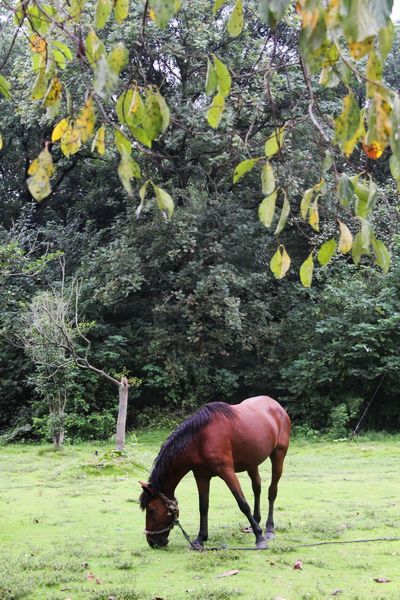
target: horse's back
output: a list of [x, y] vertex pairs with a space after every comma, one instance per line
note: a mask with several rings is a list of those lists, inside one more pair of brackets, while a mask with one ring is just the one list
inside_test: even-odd
[[236, 405], [231, 405], [232, 411], [232, 417], [221, 416], [208, 424], [201, 433], [201, 462], [206, 461], [224, 463], [227, 467], [230, 462], [236, 471], [242, 471], [250, 469], [260, 464], [271, 455], [276, 448], [287, 449], [290, 435], [290, 419], [283, 407], [273, 399], [266, 396], [259, 396], [242, 401]]

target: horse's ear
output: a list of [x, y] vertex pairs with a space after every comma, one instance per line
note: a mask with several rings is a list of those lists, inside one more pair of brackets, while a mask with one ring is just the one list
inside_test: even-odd
[[141, 486], [144, 492], [149, 493], [147, 494], [153, 495], [153, 491], [150, 483], [142, 482], [144, 481], [139, 481], [139, 483]]

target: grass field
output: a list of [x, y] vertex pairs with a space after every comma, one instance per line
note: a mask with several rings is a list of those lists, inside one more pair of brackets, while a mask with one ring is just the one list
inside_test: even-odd
[[[155, 551], [148, 547], [143, 534], [144, 517], [136, 503], [140, 490], [137, 480], [145, 478], [166, 432], [138, 434], [138, 444], [130, 449], [131, 459], [120, 464], [102, 458], [112, 444], [70, 446], [58, 454], [43, 446], [10, 446], [0, 448], [0, 600], [23, 598], [34, 600], [135, 600], [227, 599], [272, 600], [326, 599], [337, 596], [342, 599], [400, 599], [400, 542], [392, 541], [301, 547], [303, 543], [400, 536], [400, 441], [399, 437], [336, 443], [294, 442], [290, 449], [276, 504], [275, 518], [277, 537], [266, 551], [255, 552], [225, 551], [198, 554], [190, 551], [179, 529], [171, 532], [169, 548]], [[254, 537], [240, 531], [245, 522], [227, 488], [218, 480], [212, 480], [209, 545], [250, 546]], [[182, 524], [192, 534], [197, 533], [198, 521], [196, 488], [192, 476], [188, 475], [177, 488]], [[266, 489], [269, 477], [269, 464], [263, 467], [263, 521], [266, 516]], [[247, 498], [252, 501], [248, 476], [240, 475]], [[232, 568], [240, 571], [233, 577], [217, 577]], [[302, 560], [302, 570], [292, 569], [296, 560]], [[374, 578], [389, 579], [387, 583], [377, 583]]]

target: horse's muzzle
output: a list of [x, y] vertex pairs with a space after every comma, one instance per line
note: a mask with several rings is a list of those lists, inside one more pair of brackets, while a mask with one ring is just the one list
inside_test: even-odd
[[147, 541], [150, 547], [155, 549], [156, 548], [166, 547], [168, 545], [169, 541], [168, 537], [166, 536], [157, 536], [151, 535], [153, 536], [146, 536]]

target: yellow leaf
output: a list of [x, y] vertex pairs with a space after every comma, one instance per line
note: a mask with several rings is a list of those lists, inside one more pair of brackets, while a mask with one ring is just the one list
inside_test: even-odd
[[318, 198], [316, 198], [314, 202], [310, 208], [309, 221], [310, 226], [316, 231], [318, 232], [319, 230], [319, 219], [318, 202]]
[[29, 177], [27, 181], [28, 188], [31, 194], [35, 200], [40, 201], [47, 197], [51, 192], [51, 188], [49, 178], [46, 172], [43, 168], [38, 168], [33, 176]]
[[37, 158], [33, 160], [29, 166], [28, 171], [28, 175], [34, 175], [40, 170], [44, 170], [47, 176], [50, 177], [54, 174], [55, 168], [53, 163], [51, 154], [46, 146], [38, 156]]
[[359, 60], [368, 53], [371, 49], [373, 45], [374, 37], [370, 37], [360, 42], [350, 42], [348, 43], [350, 53], [354, 59]]
[[96, 118], [93, 107], [93, 100], [91, 96], [85, 103], [84, 107], [81, 110], [75, 122], [75, 128], [79, 135], [81, 142], [84, 143], [93, 135], [94, 127]]
[[2, 150], [3, 146], [3, 138], [0, 132], [0, 150]]
[[63, 135], [68, 128], [69, 124], [69, 118], [65, 118], [61, 120], [60, 120], [54, 128], [52, 134], [51, 138], [53, 142], [58, 141]]
[[338, 248], [339, 252], [346, 254], [352, 249], [353, 241], [353, 237], [351, 232], [347, 226], [343, 223], [339, 221], [340, 233], [339, 243]]
[[35, 34], [30, 37], [31, 51], [35, 53], [37, 53], [43, 56], [47, 55], [46, 54], [47, 46], [46, 40], [40, 36], [36, 34]]
[[60, 80], [56, 77], [54, 77], [51, 82], [43, 101], [43, 107], [47, 107], [51, 106], [55, 104], [61, 99], [62, 95], [62, 85]]
[[272, 258], [270, 262], [270, 266], [271, 270], [276, 278], [279, 279], [283, 278], [286, 274], [290, 267], [291, 261], [290, 257], [287, 253], [284, 245], [279, 245], [278, 249]]
[[104, 155], [105, 153], [105, 128], [103, 124], [97, 131], [93, 140], [92, 145], [92, 152], [97, 151], [100, 155]]
[[75, 127], [73, 122], [71, 122], [68, 128], [61, 138], [61, 149], [64, 155], [68, 157], [78, 152], [81, 146], [81, 139], [78, 131]]

